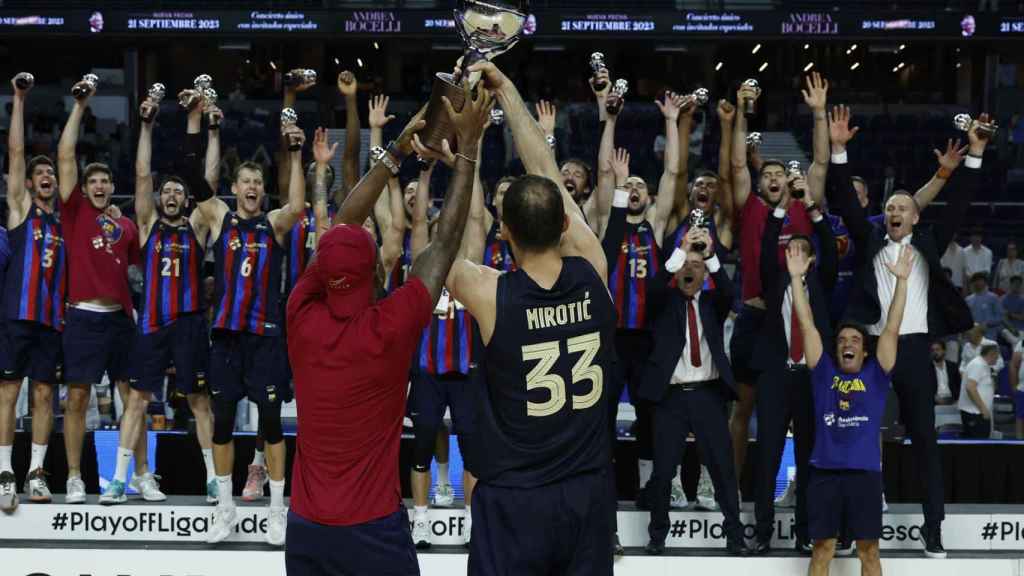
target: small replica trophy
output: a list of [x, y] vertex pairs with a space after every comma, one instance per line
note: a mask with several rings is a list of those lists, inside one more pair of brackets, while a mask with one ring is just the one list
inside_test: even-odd
[[284, 85], [292, 88], [307, 84], [315, 84], [317, 81], [317, 72], [312, 69], [298, 69], [286, 73], [283, 79]]
[[608, 97], [606, 103], [606, 110], [609, 115], [617, 115], [621, 110], [624, 103], [624, 97], [628, 92], [629, 87], [627, 79], [617, 79], [611, 91], [611, 93]]
[[698, 88], [691, 94], [684, 97], [684, 101], [680, 109], [682, 113], [686, 113], [692, 108], [696, 106], [704, 106], [709, 101], [709, 91], [705, 88]]
[[792, 179], [801, 178], [804, 176], [800, 162], [795, 160], [787, 163], [787, 176], [791, 181], [791, 196], [796, 199], [802, 199], [805, 194], [805, 190], [801, 188], [792, 188]]
[[[745, 99], [743, 102], [743, 106], [744, 114], [748, 116], [754, 115], [756, 112], [756, 100], [752, 99]], [[754, 89], [759, 97], [761, 93], [758, 81], [755, 79], [749, 79], [743, 82], [743, 85]]]
[[[701, 208], [696, 208], [691, 211], [689, 218], [690, 220], [691, 229], [698, 228], [707, 229], [707, 224], [704, 212]], [[701, 253], [705, 251], [707, 247], [705, 243], [701, 241], [698, 241], [693, 243], [693, 249]]]
[[594, 89], [599, 92], [604, 90], [607, 85], [605, 81], [596, 79], [598, 74], [601, 70], [607, 70], [607, 66], [605, 62], [603, 53], [599, 52], [595, 52], [591, 54], [589, 65], [592, 75]]
[[[293, 108], [284, 108], [281, 113], [281, 126], [283, 131], [286, 131], [297, 123], [298, 119], [298, 115]], [[288, 151], [296, 151], [301, 149], [302, 145], [292, 134], [288, 134]]]
[[94, 74], [91, 73], [84, 75], [80, 82], [75, 84], [75, 85], [72, 89], [72, 94], [75, 99], [81, 100], [88, 96], [90, 92], [94, 91], [97, 87], [99, 82], [99, 77]]
[[763, 140], [761, 132], [752, 132], [747, 136], [746, 141], [746, 145], [748, 149], [755, 149], [759, 148]]
[[[979, 138], [987, 140], [992, 139], [996, 134], [998, 130], [998, 125], [994, 122], [980, 122], [979, 120], [977, 130]], [[969, 131], [974, 121], [970, 115], [966, 114], [957, 114], [954, 118], [954, 123], [955, 127], [962, 131], [967, 132]]]
[[31, 88], [34, 84], [34, 77], [31, 73], [23, 72], [16, 75], [14, 80], [16, 87], [20, 90], [27, 90]]
[[166, 92], [165, 86], [161, 83], [154, 83], [148, 91], [146, 101], [152, 104], [154, 106], [143, 114], [141, 119], [147, 123], [151, 123], [155, 117], [159, 107], [159, 105], [165, 96]]

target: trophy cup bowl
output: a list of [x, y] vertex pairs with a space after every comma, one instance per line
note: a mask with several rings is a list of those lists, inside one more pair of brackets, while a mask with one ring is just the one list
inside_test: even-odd
[[16, 75], [15, 79], [15, 83], [16, 87], [20, 90], [26, 90], [30, 88], [34, 85], [34, 77], [31, 73], [23, 72]]
[[[461, 0], [454, 12], [456, 27], [466, 48], [460, 65], [463, 72], [471, 65], [484, 59], [490, 60], [511, 48], [518, 42], [526, 19], [527, 1], [510, 2], [495, 0]], [[461, 86], [462, 78], [448, 73], [436, 73], [425, 116], [425, 126], [418, 134], [424, 146], [437, 151], [442, 150], [442, 141], [447, 139], [454, 150], [456, 146], [453, 141], [454, 127], [443, 104], [442, 97], [448, 97], [455, 111], [460, 111], [465, 103], [466, 95]], [[479, 80], [478, 74], [470, 74], [467, 79], [471, 89]]]

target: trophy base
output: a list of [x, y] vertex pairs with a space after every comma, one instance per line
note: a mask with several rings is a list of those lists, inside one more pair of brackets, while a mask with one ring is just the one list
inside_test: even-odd
[[418, 133], [420, 140], [426, 147], [436, 151], [442, 151], [442, 141], [447, 139], [452, 150], [456, 150], [455, 133], [455, 127], [445, 108], [442, 97], [448, 97], [455, 111], [461, 111], [465, 103], [466, 95], [464, 90], [455, 80], [454, 75], [447, 73], [436, 73], [430, 98], [424, 118], [426, 123], [425, 127]]

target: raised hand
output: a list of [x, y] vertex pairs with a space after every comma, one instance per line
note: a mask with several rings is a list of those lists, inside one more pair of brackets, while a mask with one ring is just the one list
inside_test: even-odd
[[353, 97], [356, 95], [358, 88], [358, 83], [353, 73], [347, 70], [339, 73], [337, 80], [337, 86], [340, 93], [346, 97]]
[[844, 105], [841, 105], [832, 107], [830, 126], [829, 124], [830, 138], [833, 147], [845, 150], [846, 144], [859, 132], [859, 127], [850, 128], [849, 125], [851, 113], [849, 107]]
[[553, 135], [554, 133], [556, 116], [557, 110], [554, 104], [541, 99], [536, 105], [536, 109], [538, 118], [538, 122], [546, 135]]
[[292, 124], [282, 128], [282, 134], [289, 144], [289, 150], [295, 152], [300, 152], [305, 140], [305, 135], [303, 130], [298, 125]]
[[684, 251], [688, 253], [694, 250], [693, 246], [694, 244], [702, 241], [704, 237], [702, 233], [703, 228], [697, 227], [690, 227], [682, 240], [682, 247]]
[[625, 148], [618, 148], [613, 154], [610, 162], [612, 171], [615, 178], [615, 183], [617, 187], [624, 185], [629, 176], [630, 154]]
[[369, 116], [368, 121], [371, 128], [382, 128], [396, 117], [393, 115], [387, 115], [386, 111], [389, 101], [389, 96], [378, 95], [371, 98], [369, 104]]
[[[612, 83], [609, 77], [609, 73], [607, 68], [601, 68], [596, 74], [591, 76], [588, 80], [588, 82], [592, 91], [598, 99], [606, 99], [611, 89]], [[594, 87], [596, 82], [603, 82], [605, 87], [601, 90], [598, 90]]]
[[19, 88], [18, 83], [19, 78], [24, 75], [28, 75], [28, 73], [20, 73], [11, 78], [11, 84], [14, 91], [14, 95], [17, 97], [23, 97], [31, 90], [35, 83], [31, 80], [27, 81], [27, 86], [23, 89]]
[[218, 106], [211, 104], [205, 110], [210, 126], [219, 126], [223, 120], [224, 114], [222, 110]]
[[787, 270], [791, 278], [798, 278], [804, 276], [807, 272], [810, 266], [810, 256], [804, 252], [796, 241], [787, 245], [786, 252], [786, 258]]
[[679, 116], [681, 107], [684, 101], [683, 97], [673, 92], [667, 91], [662, 102], [655, 99], [655, 103], [667, 121], [676, 121]]
[[960, 147], [961, 142], [958, 138], [955, 142], [949, 138], [945, 153], [941, 153], [939, 149], [932, 149], [941, 167], [951, 171], [956, 169], [961, 163], [969, 146]]
[[736, 108], [727, 99], [720, 99], [718, 103], [717, 110], [718, 117], [723, 122], [731, 123], [735, 120]]
[[[446, 97], [442, 98], [446, 111], [454, 126], [457, 140], [460, 146], [460, 150], [469, 146], [476, 146], [490, 119], [490, 112], [493, 105], [493, 96], [489, 90], [477, 88], [475, 96], [470, 89], [468, 82], [464, 79], [462, 85], [467, 97], [461, 111], [455, 111], [450, 100]], [[475, 149], [470, 159], [475, 160]]]
[[453, 167], [456, 160], [455, 152], [453, 152], [447, 139], [442, 140], [442, 151], [437, 151], [427, 147], [422, 143], [417, 134], [414, 134], [412, 138], [412, 148], [419, 158], [432, 162], [440, 161], [449, 167]]
[[761, 91], [759, 88], [745, 84], [741, 84], [737, 92], [737, 102], [740, 103], [749, 100], [755, 101], [761, 96]]
[[819, 73], [815, 71], [805, 78], [806, 88], [801, 91], [805, 102], [812, 110], [816, 110], [825, 111], [829, 84], [827, 80], [823, 79]]
[[968, 132], [969, 148], [969, 154], [973, 156], [979, 157], [983, 156], [988, 140], [987, 136], [980, 134], [978, 130], [979, 125], [990, 123], [991, 119], [989, 113], [982, 113], [972, 123], [971, 127]]
[[336, 151], [339, 143], [329, 144], [327, 130], [322, 127], [318, 127], [314, 133], [313, 150], [313, 155], [317, 164], [329, 164], [330, 160], [334, 157]]
[[915, 257], [913, 246], [903, 246], [898, 259], [894, 262], [885, 262], [885, 265], [890, 272], [899, 279], [907, 280], [913, 268], [913, 264]]
[[[480, 72], [484, 87], [491, 91], [497, 91], [503, 88], [508, 79], [505, 75], [493, 62], [487, 60], [483, 60], [475, 63], [466, 68], [466, 72], [471, 73]], [[461, 75], [461, 60], [460, 64], [455, 67], [456, 75]]]
[[[159, 110], [159, 105], [153, 103], [148, 100], [144, 100], [140, 105], [139, 113], [141, 118], [145, 119], [147, 118], [151, 119], [155, 117]], [[151, 113], [154, 116], [150, 116]]]

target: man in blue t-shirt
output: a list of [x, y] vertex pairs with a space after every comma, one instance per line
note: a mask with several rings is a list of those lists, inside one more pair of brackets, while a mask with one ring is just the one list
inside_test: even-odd
[[797, 249], [787, 249], [787, 266], [793, 284], [794, 306], [798, 314], [807, 366], [812, 369], [811, 381], [815, 423], [815, 433], [808, 487], [808, 535], [814, 543], [809, 575], [827, 576], [839, 533], [856, 539], [863, 575], [881, 575], [879, 541], [882, 524], [882, 505], [881, 453], [878, 437], [890, 383], [889, 373], [895, 365], [899, 332], [907, 297], [907, 280], [913, 267], [914, 251], [908, 246], [903, 248], [897, 261], [884, 264], [897, 280], [885, 327], [879, 337], [875, 357], [868, 359], [868, 332], [863, 326], [843, 322], [836, 329], [835, 357], [825, 352], [802, 281], [809, 267], [808, 255]]

